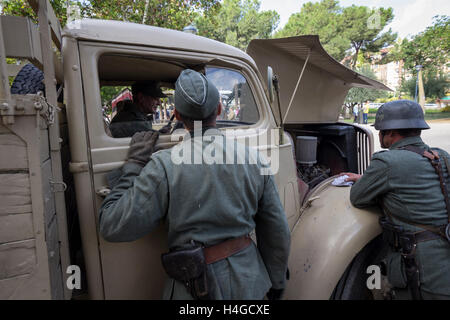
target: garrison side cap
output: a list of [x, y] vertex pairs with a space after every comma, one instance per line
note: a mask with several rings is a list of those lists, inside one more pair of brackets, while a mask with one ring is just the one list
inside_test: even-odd
[[190, 69], [187, 69], [182, 71], [175, 84], [175, 109], [182, 115], [193, 120], [200, 120], [205, 119], [217, 110], [220, 99], [219, 91], [210, 80], [200, 73]]

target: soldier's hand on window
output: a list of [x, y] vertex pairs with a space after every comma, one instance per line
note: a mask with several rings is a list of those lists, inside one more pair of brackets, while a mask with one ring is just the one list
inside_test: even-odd
[[345, 182], [349, 182], [350, 181], [354, 182], [358, 181], [361, 177], [361, 175], [349, 172], [345, 172], [347, 173], [342, 173], [338, 175], [341, 176], [346, 175], [349, 177], [345, 179]]
[[131, 140], [130, 147], [128, 153], [128, 161], [136, 163], [142, 166], [145, 166], [149, 160], [153, 152], [154, 152], [155, 146], [159, 136], [159, 133], [156, 131], [151, 130], [151, 131], [138, 132], [134, 134]]

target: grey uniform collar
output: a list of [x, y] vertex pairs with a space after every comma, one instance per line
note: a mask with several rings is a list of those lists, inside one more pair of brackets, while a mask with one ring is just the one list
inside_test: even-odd
[[407, 137], [400, 140], [393, 144], [389, 149], [390, 150], [396, 149], [409, 145], [411, 145], [426, 146], [420, 136], [415, 136], [413, 137]]

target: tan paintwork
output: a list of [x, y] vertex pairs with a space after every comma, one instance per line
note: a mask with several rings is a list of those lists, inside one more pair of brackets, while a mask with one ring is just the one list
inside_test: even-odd
[[[328, 55], [320, 43], [318, 36], [308, 36], [261, 40], [263, 39], [252, 40], [248, 47], [247, 52], [255, 61], [262, 76], [262, 82], [266, 84], [268, 66], [272, 67], [274, 74], [278, 75], [279, 79], [281, 107], [283, 118], [287, 118], [283, 123], [315, 123], [334, 122], [338, 120], [340, 110], [348, 91], [352, 87], [361, 87], [391, 90], [378, 82], [361, 75], [347, 68]], [[276, 116], [279, 124], [278, 102], [274, 101], [271, 105], [273, 112]], [[297, 91], [295, 89], [303, 67], [308, 59], [304, 73]], [[292, 106], [288, 114], [286, 112], [290, 102]], [[295, 91], [295, 97], [291, 99]]]
[[[254, 95], [260, 117], [256, 125], [242, 126], [234, 134], [239, 141], [250, 136], [254, 138], [277, 128], [276, 109], [271, 110], [265, 91], [265, 68], [258, 70], [257, 65], [249, 55], [235, 48], [216, 41], [172, 30], [114, 21], [84, 20], [72, 23], [65, 29], [61, 39], [63, 60], [64, 90], [70, 139], [71, 161], [70, 167], [74, 177], [79, 219], [90, 299], [160, 299], [165, 276], [160, 263], [160, 254], [167, 250], [165, 229], [163, 225], [154, 233], [131, 243], [107, 243], [98, 233], [98, 212], [106, 187], [105, 173], [121, 166], [126, 159], [130, 138], [113, 139], [106, 134], [100, 111], [100, 74], [104, 82], [124, 81], [130, 76], [130, 70], [119, 67], [126, 57], [137, 66], [132, 75], [144, 78], [152, 68], [152, 59], [195, 65], [213, 65], [237, 70], [244, 75]], [[353, 208], [348, 201], [348, 189], [331, 187], [324, 183], [317, 187], [308, 199], [320, 196], [307, 207], [301, 207], [298, 189], [292, 137], [286, 133], [281, 146], [277, 138], [266, 145], [259, 145], [260, 152], [279, 152], [280, 163], [275, 178], [292, 233], [292, 251], [290, 261], [291, 276], [286, 297], [290, 299], [311, 298], [328, 298], [343, 272], [356, 254], [380, 231], [374, 214]], [[352, 84], [380, 88], [380, 84], [366, 79], [332, 62], [314, 37], [304, 39], [315, 45], [315, 49], [287, 118], [287, 123], [334, 123], [337, 119], [337, 110]], [[285, 112], [302, 66], [301, 62], [304, 57], [300, 54], [291, 56], [276, 41], [273, 50], [265, 50], [266, 43], [257, 43], [256, 49], [271, 56], [255, 58], [260, 67], [270, 61], [279, 77], [281, 86], [288, 90], [282, 93], [282, 107]], [[49, 146], [43, 147], [57, 159], [59, 151], [53, 131]], [[172, 146], [179, 141], [171, 141], [169, 136], [161, 136], [157, 146], [163, 148]], [[54, 74], [50, 62], [51, 54], [43, 49], [42, 59], [50, 74]], [[171, 65], [164, 80], [173, 83], [179, 70]], [[41, 33], [48, 43], [50, 34], [58, 44], [58, 35], [48, 28], [42, 28]], [[36, 238], [36, 247], [45, 254], [46, 245], [41, 233]], [[41, 225], [43, 217], [38, 215], [41, 209], [33, 207], [34, 224]], [[44, 149], [29, 146], [29, 154], [38, 159]], [[64, 245], [64, 229], [53, 229], [48, 234], [58, 234]], [[38, 278], [38, 285], [48, 284], [49, 277]], [[48, 292], [40, 295], [36, 292], [36, 298], [50, 298]], [[32, 193], [38, 191], [37, 182], [32, 182]], [[39, 206], [38, 192], [32, 206]], [[50, 90], [48, 96], [53, 101], [56, 93]], [[116, 76], [110, 72], [112, 66], [117, 68]], [[20, 231], [26, 235], [29, 229], [25, 228]], [[146, 59], [146, 63], [139, 64], [139, 59]], [[299, 39], [287, 41], [300, 44]], [[47, 74], [46, 85], [52, 80]], [[14, 238], [15, 234], [9, 232], [8, 237]], [[4, 120], [10, 114], [2, 113]], [[31, 165], [40, 167], [40, 161]], [[41, 174], [33, 179], [43, 179]], [[369, 138], [369, 149], [373, 146]], [[250, 130], [261, 129], [256, 133]], [[12, 116], [19, 117], [15, 111]], [[42, 267], [49, 269], [44, 263]]]
[[286, 299], [329, 299], [336, 285], [349, 263], [363, 247], [381, 232], [378, 222], [379, 208], [372, 208], [361, 210], [353, 207], [349, 200], [350, 187], [337, 187], [330, 185], [334, 178], [330, 178], [318, 185], [305, 203], [309, 208], [302, 208], [304, 211], [293, 230], [292, 235], [292, 244], [289, 265], [291, 277], [286, 290]]

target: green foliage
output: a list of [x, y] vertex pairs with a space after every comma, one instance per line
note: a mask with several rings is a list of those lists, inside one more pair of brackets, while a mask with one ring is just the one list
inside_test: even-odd
[[[450, 88], [450, 83], [448, 77], [441, 75], [437, 75], [432, 73], [428, 73], [423, 76], [425, 96], [429, 98], [436, 99], [443, 97]], [[403, 81], [401, 87], [401, 91], [413, 97], [415, 96], [416, 82], [416, 77]]]
[[291, 15], [287, 23], [284, 28], [275, 34], [275, 38], [303, 35], [309, 35], [313, 34], [319, 36], [320, 40], [326, 51], [338, 61], [342, 60], [345, 56], [346, 51], [350, 48], [350, 41], [343, 31], [342, 16], [342, 10], [339, 6], [337, 0], [324, 0], [320, 2], [308, 2], [303, 5], [300, 12]]
[[195, 23], [199, 31], [199, 35], [220, 41], [241, 49], [245, 50], [251, 40], [258, 38], [269, 38], [278, 25], [280, 17], [275, 11], [260, 11], [260, 2], [257, 0], [224, 0], [220, 9], [216, 16], [206, 15], [198, 16]]
[[[194, 21], [199, 15], [214, 16], [220, 7], [220, 0], [148, 0], [148, 7], [147, 0], [95, 0], [83, 1], [49, 0], [62, 26], [66, 25], [67, 19], [67, 4], [78, 6], [82, 17], [112, 20], [119, 20], [145, 24], [180, 30]], [[36, 16], [26, 0], [4, 0], [2, 13], [12, 15], [25, 16], [29, 17], [37, 24]]]
[[[383, 98], [387, 98], [388, 94], [386, 91], [380, 90], [361, 88], [351, 88], [345, 100], [345, 104], [349, 107], [356, 105], [354, 104], [362, 103], [367, 100], [371, 101], [375, 101], [377, 99]], [[368, 77], [372, 79], [377, 80], [375, 75], [373, 71], [371, 70], [370, 66], [366, 64], [356, 70], [359, 73]]]
[[323, 46], [336, 60], [341, 61], [346, 55], [348, 51], [353, 50], [354, 54], [351, 64], [352, 68], [355, 68], [359, 56], [361, 62], [360, 52], [364, 53], [373, 52], [389, 45], [396, 39], [397, 35], [393, 34], [391, 30], [381, 33], [385, 26], [391, 22], [394, 16], [391, 8], [386, 8], [370, 9], [364, 6], [354, 6], [342, 8], [337, 0], [323, 0], [319, 2], [309, 2], [303, 5], [300, 12], [292, 15], [285, 27], [276, 34], [275, 37], [281, 37], [314, 34], [318, 35]]
[[[34, 23], [37, 23], [37, 16], [32, 9], [28, 3], [28, 1], [22, 0], [2, 0], [2, 14], [8, 15], [23, 16], [31, 18]], [[62, 27], [65, 26], [67, 19], [67, 3], [70, 3], [72, 5], [80, 5], [78, 1], [53, 0], [49, 0], [52, 6], [56, 16], [59, 20]]]
[[400, 57], [405, 61], [405, 68], [416, 74], [415, 65], [423, 65], [424, 71], [428, 71], [435, 72], [449, 62], [450, 42], [450, 16], [435, 16], [433, 25], [429, 27], [423, 32], [417, 35], [409, 41], [406, 38], [401, 45]]
[[180, 30], [193, 22], [199, 15], [214, 15], [220, 7], [220, 0], [143, 0], [139, 1], [133, 0], [90, 0], [82, 3], [82, 8], [83, 16], [93, 18], [119, 20], [139, 23], [173, 29]]
[[440, 110], [443, 112], [450, 112], [450, 105], [448, 105]]
[[125, 86], [105, 86], [101, 87], [101, 99], [103, 104], [111, 105], [110, 104], [111, 100], [115, 98], [120, 92], [126, 88], [128, 88]]
[[342, 14], [344, 32], [350, 41], [354, 52], [352, 68], [355, 68], [359, 52], [367, 53], [372, 52], [377, 52], [382, 48], [386, 47], [392, 44], [397, 37], [397, 33], [392, 33], [391, 29], [385, 32], [380, 32], [394, 19], [393, 8], [386, 8], [369, 9], [369, 7], [352, 5], [353, 6], [344, 8]]

